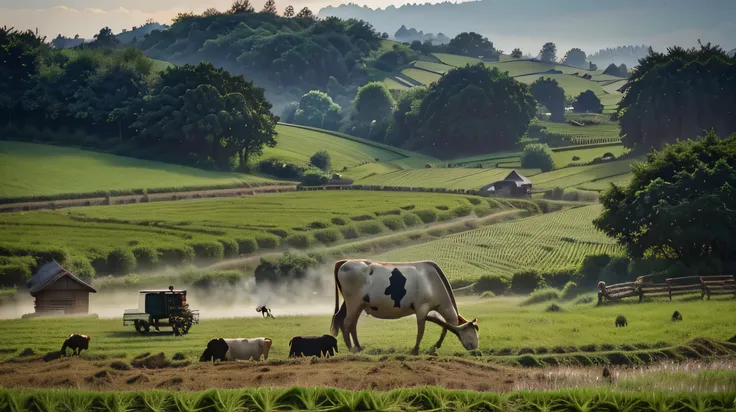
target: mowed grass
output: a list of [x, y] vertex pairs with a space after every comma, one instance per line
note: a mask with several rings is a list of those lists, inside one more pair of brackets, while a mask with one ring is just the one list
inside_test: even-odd
[[[458, 168], [457, 168], [427, 168], [419, 169], [400, 170], [384, 174], [380, 174], [366, 177], [355, 182], [356, 184], [401, 187], [442, 188], [451, 189], [479, 189], [486, 185], [502, 179], [510, 173], [511, 169]], [[517, 172], [525, 176], [533, 176], [540, 171], [536, 169], [518, 169]]]
[[[520, 306], [521, 298], [500, 297], [492, 299], [458, 298], [459, 311], [465, 318], [478, 318], [480, 350], [483, 354], [503, 352], [502, 349], [571, 347], [578, 348], [593, 344], [599, 352], [602, 345], [611, 345], [616, 351], [620, 345], [672, 346], [680, 345], [700, 337], [721, 341], [731, 338], [734, 333], [732, 326], [736, 321], [736, 300], [719, 298], [709, 301], [689, 301], [676, 298], [673, 302], [657, 301], [640, 304], [622, 304], [597, 307], [593, 304], [561, 303], [566, 312], [554, 313], [545, 312], [546, 304]], [[3, 338], [0, 342], [0, 360], [15, 358], [24, 348], [30, 348], [39, 354], [59, 350], [64, 339], [74, 332], [91, 335], [90, 351], [83, 353], [82, 357], [133, 357], [145, 352], [155, 353], [164, 352], [170, 358], [177, 352], [183, 352], [188, 359], [197, 361], [211, 337], [269, 337], [274, 340], [269, 359], [285, 359], [288, 355], [288, 341], [295, 336], [308, 336], [329, 333], [331, 314], [308, 316], [279, 316], [274, 307], [275, 319], [233, 317], [229, 319], [203, 320], [192, 328], [187, 336], [176, 337], [167, 332], [140, 335], [131, 327], [123, 327], [121, 319], [67, 318], [63, 319], [1, 320]], [[358, 334], [365, 355], [380, 354], [393, 350], [399, 353], [408, 353], [415, 344], [416, 322], [414, 317], [392, 320], [381, 320], [363, 315], [358, 322]], [[468, 355], [455, 336], [449, 333], [443, 345], [437, 352], [441, 356]], [[440, 329], [429, 323], [420, 348], [425, 352], [437, 341]], [[616, 328], [613, 321], [619, 315], [627, 316], [628, 328]], [[681, 312], [685, 320], [677, 323], [671, 322], [671, 314], [675, 309]], [[340, 335], [338, 357], [349, 356]], [[332, 297], [324, 297], [315, 305], [332, 304]], [[133, 291], [130, 304], [135, 306], [137, 297]], [[198, 308], [205, 314], [207, 306]], [[241, 311], [233, 308], [233, 316]]]
[[387, 88], [391, 90], [405, 90], [409, 88], [409, 86], [403, 84], [391, 78], [385, 78], [383, 81]]
[[[573, 150], [558, 151], [552, 153], [552, 158], [557, 168], [561, 168], [573, 163], [585, 163], [590, 162], [596, 158], [601, 157], [605, 154], [612, 154], [617, 157], [618, 157], [628, 152], [628, 149], [622, 146], [613, 146], [609, 147], [601, 147]], [[573, 160], [573, 157], [577, 157], [577, 160]]]
[[40, 196], [101, 191], [187, 187], [188, 186], [213, 186], [244, 183], [261, 183], [275, 180], [240, 173], [214, 172], [188, 167], [69, 148], [38, 144], [9, 141], [0, 141], [0, 198]]
[[423, 70], [412, 68], [408, 68], [401, 71], [401, 73], [410, 78], [416, 81], [425, 85], [428, 85], [435, 82], [440, 79], [442, 75]]
[[481, 62], [481, 60], [476, 58], [464, 56], [442, 53], [432, 53], [433, 56], [440, 60], [443, 64], [454, 67], [463, 67], [469, 64], [474, 65]]
[[580, 77], [564, 74], [530, 74], [532, 75], [517, 76], [513, 79], [526, 84], [531, 84], [538, 80], [541, 77], [550, 78], [557, 81], [560, 87], [564, 89], [567, 97], [576, 97], [583, 92], [589, 90], [600, 96], [606, 94], [600, 84]]
[[587, 255], [603, 254], [614, 255], [624, 254], [615, 241], [594, 228], [592, 220], [601, 213], [601, 205], [591, 205], [499, 224], [442, 238], [438, 240], [381, 254], [378, 258], [385, 261], [410, 261], [431, 259], [436, 261], [443, 269], [451, 281], [465, 280], [473, 281], [484, 275], [492, 274], [510, 277], [514, 272], [525, 269], [549, 270], [558, 267], [567, 267], [580, 264]]
[[276, 137], [277, 145], [273, 148], [264, 147], [262, 159], [272, 158], [304, 164], [308, 163], [311, 156], [316, 152], [324, 150], [330, 154], [333, 169], [339, 170], [345, 167], [352, 167], [365, 162], [386, 161], [404, 158], [404, 156], [394, 151], [387, 150], [381, 147], [370, 145], [336, 136], [336, 135], [308, 129], [278, 124]]
[[545, 173], [541, 173], [530, 177], [535, 189], [549, 189], [557, 187], [564, 188], [574, 187], [591, 182], [599, 181], [603, 179], [622, 175], [631, 172], [633, 165], [644, 159], [642, 158], [627, 159], [619, 160], [601, 164], [564, 168]]
[[454, 67], [439, 63], [430, 62], [424, 61], [416, 61], [413, 65], [418, 68], [430, 71], [439, 74], [443, 74], [450, 70], [452, 70]]
[[604, 191], [610, 188], [612, 184], [623, 187], [628, 185], [633, 177], [633, 173], [629, 172], [624, 174], [619, 175], [600, 179], [578, 185], [577, 188], [584, 190], [600, 191]]

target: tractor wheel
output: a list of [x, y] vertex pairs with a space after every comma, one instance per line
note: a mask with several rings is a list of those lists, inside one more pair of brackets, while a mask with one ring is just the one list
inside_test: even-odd
[[135, 330], [142, 334], [147, 333], [148, 333], [150, 329], [150, 325], [147, 321], [141, 320], [136, 320], [135, 323]]

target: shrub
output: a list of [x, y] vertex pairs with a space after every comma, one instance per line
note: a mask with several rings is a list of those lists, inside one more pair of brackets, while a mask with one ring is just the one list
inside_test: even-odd
[[338, 226], [343, 226], [347, 224], [347, 223], [344, 219], [337, 217], [333, 218], [331, 220], [332, 223]]
[[521, 156], [521, 164], [522, 168], [536, 169], [540, 169], [544, 172], [553, 170], [555, 166], [552, 157], [552, 153], [548, 145], [535, 143], [526, 145]]
[[624, 282], [629, 279], [629, 275], [628, 271], [630, 260], [625, 257], [613, 257], [610, 261], [601, 271], [598, 279], [605, 282], [608, 284], [612, 284]]
[[486, 216], [490, 214], [492, 210], [489, 205], [485, 204], [481, 204], [475, 207], [474, 206], [473, 211], [477, 217], [482, 217]]
[[148, 246], [138, 246], [131, 250], [136, 259], [138, 269], [148, 270], [153, 269], [158, 262], [161, 254], [160, 252], [152, 247]]
[[417, 210], [413, 212], [423, 223], [430, 223], [434, 222], [437, 218], [437, 213], [435, 210], [429, 209], [424, 209], [420, 210]]
[[226, 258], [234, 257], [238, 256], [239, 252], [239, 247], [237, 242], [233, 239], [217, 239], [222, 244], [223, 248], [223, 256]]
[[69, 260], [65, 263], [68, 270], [76, 276], [89, 283], [95, 275], [95, 270], [88, 259], [82, 256], [71, 256]]
[[310, 247], [314, 242], [314, 238], [310, 234], [304, 233], [295, 233], [284, 239], [289, 246], [301, 249], [305, 249]]
[[579, 289], [576, 283], [572, 281], [569, 281], [564, 287], [561, 294], [560, 293], [560, 298], [564, 300], [570, 300], [579, 294]]
[[357, 229], [359, 233], [369, 235], [379, 234], [379, 233], [383, 232], [384, 226], [380, 222], [374, 221], [366, 221], [357, 223]]
[[157, 250], [159, 253], [159, 261], [164, 264], [171, 265], [178, 265], [191, 262], [194, 257], [194, 250], [191, 246], [185, 245], [187, 246], [182, 246], [158, 247]]
[[275, 159], [266, 159], [259, 162], [257, 167], [261, 172], [281, 178], [290, 179], [298, 179], [304, 172], [306, 168], [300, 165]]
[[359, 237], [359, 233], [357, 228], [353, 225], [348, 225], [340, 228], [340, 231], [342, 235], [345, 239], [354, 239]]
[[547, 312], [562, 312], [564, 311], [563, 308], [558, 305], [553, 303], [554, 304], [549, 305], [545, 310]]
[[472, 213], [473, 209], [470, 205], [462, 205], [452, 209], [451, 214], [455, 217], [464, 217], [469, 215]]
[[328, 223], [320, 221], [315, 221], [306, 226], [310, 229], [324, 229], [329, 227], [330, 226]]
[[492, 298], [496, 296], [493, 292], [489, 290], [482, 293], [480, 297], [483, 299], [485, 299]]
[[238, 254], [248, 254], [253, 253], [258, 250], [258, 245], [255, 239], [249, 238], [237, 238], [236, 240], [238, 247]]
[[393, 215], [391, 216], [386, 216], [380, 219], [383, 224], [391, 230], [396, 231], [405, 228], [404, 222], [402, 218], [398, 216]]
[[306, 274], [309, 268], [318, 265], [317, 260], [310, 256], [287, 253], [282, 256], [277, 258], [261, 258], [261, 262], [255, 270], [255, 279], [257, 283], [264, 282], [274, 283], [296, 279], [303, 278]]
[[578, 271], [579, 276], [581, 277], [581, 286], [586, 287], [591, 287], [597, 285], [602, 270], [610, 263], [611, 259], [609, 255], [590, 255], [585, 257]]
[[330, 229], [325, 229], [314, 231], [312, 233], [315, 239], [321, 243], [328, 244], [336, 242], [342, 239], [342, 236], [339, 230], [335, 228], [328, 228]]
[[543, 289], [538, 289], [533, 291], [530, 296], [521, 303], [522, 306], [534, 304], [559, 299], [559, 294], [558, 290], [551, 288], [545, 288]]
[[314, 166], [324, 171], [328, 171], [331, 166], [331, 159], [329, 153], [325, 151], [319, 151], [315, 153], [310, 157], [310, 163]]
[[499, 276], [493, 275], [482, 275], [478, 280], [473, 288], [474, 293], [479, 293], [487, 291], [491, 291], [496, 295], [503, 295], [508, 288], [508, 279]]
[[107, 268], [110, 273], [120, 275], [132, 272], [136, 266], [136, 259], [132, 252], [129, 250], [121, 248], [117, 248], [111, 251], [110, 251], [107, 257]]
[[531, 270], [527, 270], [525, 271], [517, 272], [512, 275], [510, 289], [511, 292], [517, 294], [528, 294], [543, 285], [543, 278], [538, 272]]
[[192, 282], [192, 286], [201, 289], [210, 289], [219, 286], [235, 286], [241, 279], [245, 277], [244, 273], [236, 270], [225, 270], [223, 271], [201, 272], [196, 272], [192, 274], [196, 279]]
[[316, 170], [309, 170], [303, 174], [300, 180], [304, 186], [319, 186], [327, 184], [330, 179], [327, 175], [320, 171]]
[[24, 285], [31, 277], [31, 271], [29, 267], [21, 264], [9, 264], [0, 266], [0, 286], [7, 288]]
[[570, 281], [577, 280], [576, 272], [578, 267], [570, 266], [571, 267], [559, 268], [554, 269], [548, 273], [543, 273], [542, 276], [546, 285], [550, 287], [561, 289]]
[[222, 244], [216, 241], [199, 241], [190, 243], [190, 245], [193, 249], [196, 258], [201, 259], [222, 259], [224, 256], [224, 248]]
[[412, 213], [407, 213], [402, 216], [402, 218], [406, 227], [410, 227], [415, 226], [422, 223], [421, 219], [416, 215]]
[[564, 193], [564, 189], [559, 187], [555, 187], [555, 188], [551, 190], [544, 193], [544, 199], [562, 200]]
[[593, 302], [594, 300], [595, 299], [591, 296], [588, 296], [578, 299], [575, 304], [578, 305], [585, 304], [589, 304]]
[[256, 236], [256, 241], [258, 248], [263, 249], [273, 249], [278, 247], [281, 241], [279, 237], [271, 234], [262, 233]]
[[437, 214], [436, 221], [441, 222], [448, 221], [452, 219], [453, 217], [451, 213], [449, 212], [441, 212]]

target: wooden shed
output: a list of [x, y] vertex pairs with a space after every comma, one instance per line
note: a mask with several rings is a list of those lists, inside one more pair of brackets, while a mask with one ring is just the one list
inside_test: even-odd
[[511, 173], [502, 180], [492, 183], [481, 188], [480, 193], [482, 195], [493, 195], [505, 197], [531, 197], [532, 184], [530, 180], [513, 170]]
[[52, 261], [41, 266], [27, 283], [30, 293], [35, 299], [34, 307], [36, 313], [51, 314], [85, 314], [89, 312], [89, 293], [97, 293], [95, 289], [65, 269], [56, 262]]

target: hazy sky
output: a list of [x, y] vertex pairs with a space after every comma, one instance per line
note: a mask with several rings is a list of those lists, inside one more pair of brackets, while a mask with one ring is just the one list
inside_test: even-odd
[[[466, 30], [477, 31], [489, 37], [499, 49], [506, 50], [521, 46], [522, 51], [536, 53], [545, 41], [556, 41], [559, 50], [566, 50], [570, 47], [580, 47], [590, 53], [602, 47], [630, 44], [651, 44], [657, 49], [676, 44], [693, 47], [698, 38], [718, 44], [728, 49], [736, 47], [736, 25], [733, 21], [736, 11], [736, 0], [483, 0], [491, 5], [493, 15], [467, 19], [447, 17], [453, 27], [458, 24]], [[167, 25], [178, 12], [200, 12], [209, 7], [226, 10], [233, 0], [0, 0], [0, 26], [5, 25], [19, 29], [38, 29], [43, 36], [54, 37], [60, 33], [67, 36], [78, 34], [88, 39], [102, 27], [109, 26], [117, 33], [124, 28], [140, 25], [148, 18]], [[296, 8], [308, 6], [316, 13], [322, 6], [341, 4], [340, 0], [276, 0], [278, 9], [283, 10], [289, 3]], [[352, 2], [374, 8], [408, 3], [386, 0], [354, 0]], [[413, 16], [417, 21], [414, 26], [427, 32], [442, 31], [435, 27], [421, 27], [422, 16]], [[381, 28], [392, 33], [399, 27], [393, 21], [385, 22], [392, 27]], [[259, 9], [265, 0], [251, 0], [255, 7]], [[410, 3], [425, 3], [427, 0], [415, 0]], [[426, 25], [441, 25], [425, 21]], [[372, 22], [379, 27], [380, 22]]]

